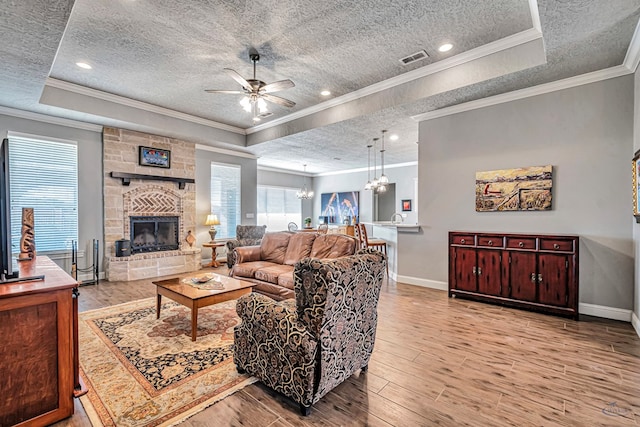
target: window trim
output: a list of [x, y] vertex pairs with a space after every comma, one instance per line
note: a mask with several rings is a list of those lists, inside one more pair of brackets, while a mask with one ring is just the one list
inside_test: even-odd
[[[11, 146], [11, 140], [29, 140], [47, 143], [53, 143], [66, 144], [75, 146], [76, 150], [75, 154], [76, 176], [76, 233], [75, 240], [78, 241], [80, 234], [80, 219], [79, 215], [80, 207], [80, 189], [79, 160], [79, 143], [75, 140], [59, 138], [41, 135], [22, 132], [12, 131], [8, 130], [6, 138], [10, 141]], [[59, 256], [68, 252], [71, 248], [58, 248], [60, 249], [44, 250], [38, 250], [38, 253], [45, 255]], [[14, 255], [19, 252], [19, 248], [16, 253], [12, 251]], [[12, 231], [12, 240], [15, 234]], [[9, 174], [11, 176], [11, 170]]]

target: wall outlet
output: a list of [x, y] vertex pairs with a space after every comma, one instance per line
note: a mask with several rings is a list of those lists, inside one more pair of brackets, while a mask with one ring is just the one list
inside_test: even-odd
[[407, 218], [408, 214], [404, 213], [400, 215], [404, 218]]
[[249, 219], [253, 219], [254, 217], [254, 213], [246, 213], [246, 218]]

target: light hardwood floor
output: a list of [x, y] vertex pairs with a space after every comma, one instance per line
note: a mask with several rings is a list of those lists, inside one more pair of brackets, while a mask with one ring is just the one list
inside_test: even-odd
[[[567, 319], [458, 299], [449, 299], [446, 292], [390, 282], [383, 285], [379, 306], [379, 318], [375, 348], [367, 373], [355, 375], [315, 404], [309, 417], [299, 417], [297, 404], [257, 383], [249, 386], [187, 420], [180, 426], [431, 426], [435, 425], [456, 426], [573, 426], [636, 425], [640, 420], [640, 340], [630, 324], [583, 316], [579, 322]], [[102, 282], [97, 286], [80, 287], [80, 311], [88, 310], [155, 295], [155, 288], [149, 280], [134, 282]], [[76, 415], [57, 426], [90, 426], [80, 403], [76, 401]], [[223, 274], [227, 269], [221, 268], [213, 271]]]

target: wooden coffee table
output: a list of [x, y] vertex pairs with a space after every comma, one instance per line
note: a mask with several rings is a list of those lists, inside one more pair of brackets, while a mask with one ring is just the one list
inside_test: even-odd
[[[201, 289], [185, 282], [191, 278], [184, 279], [178, 278], [151, 282], [156, 285], [157, 299], [157, 320], [160, 316], [162, 296], [165, 296], [191, 309], [192, 337], [192, 341], [196, 341], [197, 331], [197, 320], [199, 308], [239, 298], [241, 296], [252, 292], [253, 283], [215, 274], [209, 274], [215, 277], [211, 281], [220, 281], [225, 289]], [[205, 274], [195, 274], [191, 277], [201, 277]]]

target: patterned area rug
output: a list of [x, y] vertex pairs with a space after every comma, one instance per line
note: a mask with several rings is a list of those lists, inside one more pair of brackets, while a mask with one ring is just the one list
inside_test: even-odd
[[156, 320], [155, 297], [79, 314], [79, 333], [81, 374], [90, 391], [80, 399], [94, 426], [167, 426], [176, 424], [251, 383], [255, 382], [254, 378], [238, 374], [233, 363], [233, 327], [240, 322], [235, 311], [235, 300], [200, 309], [198, 317], [198, 334], [196, 342], [191, 341], [190, 309], [173, 302], [162, 304], [160, 319]]

